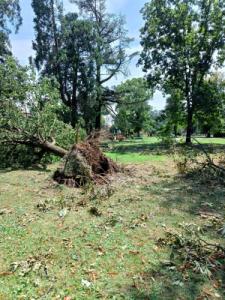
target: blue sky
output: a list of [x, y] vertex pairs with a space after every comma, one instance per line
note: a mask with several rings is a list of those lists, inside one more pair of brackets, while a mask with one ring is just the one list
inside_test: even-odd
[[[140, 11], [141, 9], [148, 0], [106, 0], [107, 4], [108, 12], [112, 13], [121, 14], [125, 16], [127, 23], [127, 28], [129, 32], [130, 37], [134, 38], [134, 41], [131, 45], [130, 52], [141, 50], [139, 39], [139, 31], [143, 23], [142, 18]], [[19, 60], [23, 64], [28, 64], [28, 57], [34, 54], [32, 50], [32, 41], [34, 38], [33, 24], [32, 22], [33, 18], [33, 14], [31, 6], [31, 0], [20, 0], [22, 10], [23, 24], [19, 31], [18, 35], [12, 34], [11, 37], [12, 49], [14, 54]], [[117, 84], [124, 81], [128, 78], [137, 77], [143, 76], [141, 69], [136, 66], [137, 60], [132, 60], [134, 61], [130, 64], [128, 77], [120, 76], [112, 80], [111, 85]], [[157, 91], [150, 103], [154, 109], [161, 109], [165, 106], [165, 101], [160, 93]], [[69, 0], [64, 0], [64, 6], [67, 11], [75, 11], [75, 5], [70, 3], [69, 4]]]

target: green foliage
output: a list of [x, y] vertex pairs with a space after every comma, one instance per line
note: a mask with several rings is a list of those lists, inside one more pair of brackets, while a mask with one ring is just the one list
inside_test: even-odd
[[116, 108], [117, 114], [115, 118], [115, 127], [127, 136], [134, 134], [139, 136], [141, 131], [144, 130], [148, 133], [152, 127], [153, 121], [151, 117], [151, 108], [148, 102], [152, 96], [151, 90], [149, 89], [145, 80], [141, 78], [133, 78], [135, 79], [128, 80], [117, 87], [116, 92], [121, 95], [120, 97], [120, 101]]
[[171, 91], [171, 95], [168, 99], [167, 97], [167, 102], [165, 110], [165, 117], [164, 132], [167, 136], [171, 136], [172, 135], [175, 137], [181, 133], [182, 128], [184, 128], [185, 122], [185, 106], [182, 100], [183, 100], [182, 96], [179, 90], [173, 90]]
[[82, 12], [81, 18], [75, 13], [64, 14], [62, 7], [62, 2], [55, 0], [41, 1], [33, 0], [32, 5], [34, 10], [35, 16], [34, 22], [35, 26], [36, 39], [34, 43], [34, 49], [36, 53], [35, 61], [38, 68], [43, 70], [42, 74], [54, 75], [57, 79], [61, 98], [63, 102], [70, 110], [70, 124], [75, 127], [81, 115], [85, 123], [85, 128], [89, 133], [93, 128], [100, 129], [102, 110], [105, 104], [103, 84], [120, 72], [123, 72], [127, 64], [128, 60], [125, 50], [131, 40], [127, 38], [127, 33], [124, 27], [124, 21], [122, 17], [106, 13], [105, 5], [105, 1], [97, 1], [94, 6], [92, 1], [73, 1]]
[[[33, 47], [36, 52], [35, 62], [38, 69], [40, 69], [44, 64], [47, 73], [54, 68], [57, 69], [57, 60], [59, 59], [58, 52], [59, 40], [57, 24], [61, 21], [63, 8], [61, 0], [46, 0], [48, 1], [40, 0], [32, 0], [32, 6], [35, 14], [34, 21], [34, 28], [36, 36], [36, 39], [33, 44]], [[48, 63], [49, 65], [45, 66]]]
[[20, 9], [19, 0], [1, 0], [0, 3], [0, 57], [10, 53], [10, 48], [9, 35], [11, 31], [9, 24], [15, 27], [15, 32], [17, 32], [22, 22], [22, 19], [20, 13]]
[[179, 91], [182, 100], [185, 104], [185, 108], [187, 116], [187, 136], [186, 141], [190, 143], [193, 130], [193, 118], [199, 99], [198, 95], [206, 76], [209, 72], [212, 66], [222, 66], [224, 61], [225, 45], [224, 35], [225, 33], [225, 22], [224, 18], [225, 8], [225, 4], [223, 0], [200, 0], [187, 1], [177, 0], [153, 0], [145, 5], [142, 12], [144, 18], [145, 24], [141, 31], [141, 34], [143, 50], [141, 54], [140, 62], [143, 66], [143, 70], [147, 73], [148, 81], [151, 86], [159, 87], [166, 93], [170, 94], [174, 90]]
[[54, 140], [58, 145], [67, 149], [75, 142], [75, 134], [73, 129], [60, 120], [57, 114], [58, 110], [64, 110], [63, 106], [59, 99], [58, 91], [52, 85], [51, 80], [44, 78], [40, 80], [36, 79], [34, 74], [31, 70], [21, 67], [11, 56], [5, 60], [4, 64], [0, 65], [1, 100], [0, 113], [0, 128], [1, 152], [1, 162], [5, 165], [9, 162], [17, 161], [26, 165], [32, 161], [32, 156], [34, 161], [38, 160], [40, 154], [40, 160], [45, 153], [38, 150], [40, 141], [47, 141], [51, 142]]
[[225, 117], [224, 113], [225, 99], [225, 81], [220, 74], [213, 74], [206, 80], [204, 82], [199, 92], [199, 100], [196, 106], [196, 118], [203, 133], [207, 134], [210, 137], [211, 134], [218, 132], [223, 132], [225, 127]]

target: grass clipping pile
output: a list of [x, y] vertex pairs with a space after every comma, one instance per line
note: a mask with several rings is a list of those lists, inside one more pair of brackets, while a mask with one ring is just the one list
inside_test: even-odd
[[70, 151], [65, 157], [63, 161], [63, 166], [57, 170], [54, 174], [53, 179], [60, 184], [65, 184], [71, 187], [78, 187], [83, 186], [90, 183], [101, 184], [108, 183], [109, 179], [109, 176], [116, 172], [119, 172], [119, 167], [110, 159], [105, 156], [100, 148], [99, 143], [99, 139], [91, 137], [84, 142], [83, 143], [75, 144]]

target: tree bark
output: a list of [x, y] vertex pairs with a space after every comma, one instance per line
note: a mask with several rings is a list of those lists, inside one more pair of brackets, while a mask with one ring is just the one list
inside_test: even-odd
[[207, 138], [211, 138], [211, 133], [209, 131], [206, 136]]
[[186, 134], [186, 144], [191, 144], [192, 128], [192, 114], [188, 115], [187, 131]]
[[36, 146], [39, 147], [47, 152], [51, 153], [57, 155], [55, 156], [63, 157], [69, 152], [63, 148], [60, 147], [54, 144], [47, 141], [43, 141], [45, 142], [40, 142], [38, 145], [38, 142]]
[[70, 116], [71, 120], [70, 121], [72, 128], [75, 128], [78, 122], [78, 114], [77, 103], [77, 99], [76, 95], [73, 95], [71, 103], [71, 109], [70, 107], [71, 111]]
[[187, 123], [186, 140], [186, 144], [191, 144], [191, 138], [193, 131], [193, 109], [191, 105], [190, 99], [188, 99], [187, 102]]
[[35, 148], [39, 148], [47, 153], [51, 153], [57, 156], [62, 157], [63, 157], [68, 154], [68, 150], [67, 150], [56, 145], [55, 144], [48, 141], [43, 141], [36, 139], [32, 140], [18, 140], [6, 141], [1, 144], [10, 145], [24, 145]]
[[176, 123], [174, 126], [174, 136], [177, 137], [178, 133], [177, 127], [178, 127]]
[[[96, 115], [97, 113], [95, 123], [95, 130], [97, 131], [101, 130], [101, 113], [102, 107], [100, 102], [99, 101], [97, 108]], [[97, 100], [100, 101], [100, 100], [101, 99]]]
[[95, 126], [95, 130], [97, 131], [101, 130], [101, 123], [102, 105], [102, 94], [101, 77], [101, 65], [97, 66], [97, 92], [96, 103], [97, 101], [96, 107], [96, 111]]

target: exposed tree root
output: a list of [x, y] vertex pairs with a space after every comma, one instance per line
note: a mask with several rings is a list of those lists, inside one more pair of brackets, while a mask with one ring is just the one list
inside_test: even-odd
[[95, 183], [108, 183], [108, 176], [114, 173], [119, 171], [119, 167], [111, 160], [104, 155], [101, 150], [99, 146], [97, 137], [87, 139], [87, 141], [73, 146], [70, 152], [64, 157], [63, 167], [59, 168], [55, 173], [53, 177], [55, 181], [61, 184], [65, 184], [74, 187], [78, 187], [92, 182]]

